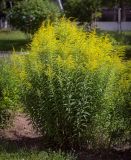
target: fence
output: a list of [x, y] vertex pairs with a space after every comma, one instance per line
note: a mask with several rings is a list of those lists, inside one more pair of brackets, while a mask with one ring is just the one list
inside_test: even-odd
[[111, 31], [117, 31], [121, 29], [123, 31], [131, 31], [131, 22], [120, 22], [122, 23], [114, 22], [103, 22], [99, 21], [95, 23], [96, 27], [102, 30]]

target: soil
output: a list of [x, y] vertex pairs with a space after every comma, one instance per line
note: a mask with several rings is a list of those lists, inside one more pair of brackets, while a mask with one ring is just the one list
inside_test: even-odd
[[[41, 150], [47, 150], [50, 148], [54, 148], [56, 147], [51, 144], [47, 143], [47, 140], [43, 137], [42, 137], [40, 133], [39, 133], [34, 129], [32, 124], [30, 118], [24, 114], [16, 114], [13, 121], [13, 125], [12, 125], [6, 129], [0, 130], [0, 148], [1, 146], [8, 152], [17, 152], [17, 150], [22, 149], [36, 149], [40, 151]], [[131, 149], [127, 147], [127, 148], [120, 149], [118, 150], [114, 149], [110, 150], [98, 151], [87, 150], [75, 151], [75, 155], [77, 156], [77, 160], [131, 160]]]
[[23, 137], [30, 138], [35, 138], [40, 137], [40, 134], [34, 129], [30, 120], [29, 117], [24, 114], [16, 114], [16, 116], [15, 116], [13, 121], [13, 125], [10, 125], [12, 126], [8, 128], [3, 130], [0, 130], [0, 138], [3, 138], [13, 140], [19, 140], [23, 138]]

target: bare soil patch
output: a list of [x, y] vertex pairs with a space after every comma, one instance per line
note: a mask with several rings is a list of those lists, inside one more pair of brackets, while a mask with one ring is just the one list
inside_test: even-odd
[[7, 128], [3, 130], [0, 130], [0, 138], [3, 138], [13, 140], [19, 140], [23, 138], [23, 137], [30, 138], [36, 138], [40, 137], [40, 134], [34, 129], [30, 120], [28, 116], [24, 114], [16, 114], [14, 118], [13, 123], [11, 126], [12, 127]]
[[[4, 149], [5, 150], [10, 153], [12, 152], [16, 152], [19, 150], [24, 149], [31, 150], [29, 149], [34, 149], [39, 151], [44, 150], [48, 150], [49, 148], [56, 149], [57, 151], [55, 144], [52, 144], [50, 143], [43, 137], [34, 129], [29, 117], [24, 114], [16, 114], [13, 121], [13, 125], [10, 125], [12, 126], [8, 128], [3, 130], [0, 130], [0, 145], [2, 145]], [[118, 150], [114, 149], [110, 150], [95, 151], [91, 150], [78, 150], [74, 152], [77, 158], [77, 160], [131, 160], [131, 152], [130, 148], [126, 148], [124, 149]]]

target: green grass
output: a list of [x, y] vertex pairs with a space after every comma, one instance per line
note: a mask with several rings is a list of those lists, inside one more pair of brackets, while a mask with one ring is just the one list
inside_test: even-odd
[[29, 152], [25, 151], [22, 151], [14, 153], [0, 152], [0, 160], [75, 160], [74, 158], [69, 155], [63, 154], [65, 153], [57, 152], [50, 152], [52, 151], [48, 152], [42, 151], [41, 152], [35, 151]]
[[28, 46], [28, 45], [30, 41], [26, 34], [23, 33], [19, 31], [0, 31], [0, 51], [12, 51], [14, 48], [16, 51], [27, 50]]
[[43, 137], [41, 138], [34, 138], [22, 137], [22, 139], [8, 139], [0, 138], [0, 160], [76, 160], [77, 154], [76, 156], [74, 152], [68, 151], [66, 149], [66, 151], [58, 149], [54, 144], [52, 146], [52, 143], [48, 143], [46, 138], [43, 139]]
[[25, 139], [19, 141], [15, 140], [8, 140], [10, 141], [2, 140], [0, 138], [0, 160], [76, 160], [76, 159], [73, 154], [69, 153], [66, 153], [62, 151], [61, 150], [57, 151], [53, 149], [49, 149], [48, 147], [44, 146], [45, 143], [43, 142], [43, 146], [40, 147], [39, 144], [39, 142], [36, 142], [34, 146], [34, 141], [32, 144], [32, 141], [28, 142], [25, 141], [22, 145], [22, 143], [24, 140]]

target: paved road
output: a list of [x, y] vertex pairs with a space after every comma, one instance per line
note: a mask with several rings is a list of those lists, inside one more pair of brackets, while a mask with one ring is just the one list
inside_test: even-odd
[[[6, 57], [10, 56], [13, 52], [11, 51], [0, 51], [0, 57]], [[28, 52], [15, 52], [17, 54], [28, 54]]]

